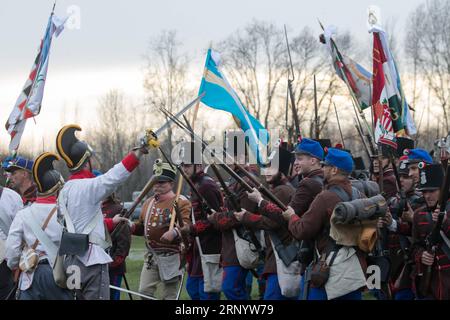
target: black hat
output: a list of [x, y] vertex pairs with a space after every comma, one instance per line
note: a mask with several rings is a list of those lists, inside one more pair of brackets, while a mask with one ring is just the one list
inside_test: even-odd
[[292, 152], [289, 151], [280, 145], [277, 149], [272, 152], [269, 156], [270, 163], [272, 164], [272, 160], [278, 157], [278, 171], [282, 173], [286, 176], [288, 176], [290, 167], [292, 165], [294, 157], [293, 156]]
[[[397, 155], [397, 151], [391, 146], [386, 144], [381, 144], [381, 152], [383, 157], [386, 158], [390, 158], [391, 154], [392, 155], [396, 156]], [[379, 157], [377, 156], [379, 155], [375, 154], [371, 156], [372, 159], [377, 158]]]
[[415, 147], [415, 145], [414, 140], [404, 137], [397, 137], [396, 140], [397, 140], [397, 144], [396, 157], [399, 158], [403, 156], [404, 154], [404, 150], [409, 149], [414, 149]]
[[93, 152], [92, 148], [84, 141], [80, 141], [75, 135], [75, 131], [81, 131], [81, 128], [77, 125], [66, 125], [58, 132], [56, 140], [57, 151], [66, 163], [70, 171], [74, 172], [80, 169], [89, 159]]
[[314, 140], [318, 142], [319, 142], [323, 149], [332, 147], [331, 140], [329, 139], [312, 139]]
[[420, 191], [435, 190], [440, 189], [444, 179], [444, 172], [441, 164], [427, 164], [424, 162], [419, 162], [420, 176], [419, 186], [418, 190]]
[[361, 157], [353, 157], [353, 159], [355, 166], [354, 170], [364, 170], [366, 169], [363, 158]]
[[32, 175], [37, 187], [37, 192], [41, 195], [48, 195], [53, 193], [62, 188], [64, 184], [64, 181], [61, 175], [53, 166], [53, 161], [59, 160], [59, 157], [53, 153], [45, 152], [36, 158], [32, 170]]
[[174, 168], [168, 163], [164, 163], [161, 159], [156, 159], [154, 164], [153, 167], [153, 174], [157, 180], [158, 181], [168, 181], [172, 182], [175, 181], [176, 176], [176, 172]]

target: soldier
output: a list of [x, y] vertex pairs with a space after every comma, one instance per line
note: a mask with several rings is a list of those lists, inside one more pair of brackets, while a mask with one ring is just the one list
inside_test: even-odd
[[11, 173], [7, 171], [6, 170], [14, 158], [12, 156], [8, 156], [3, 159], [1, 166], [3, 170], [2, 174], [5, 179], [5, 187], [10, 188], [11, 188], [10, 181], [10, 179]]
[[[122, 224], [120, 231], [111, 236], [112, 246], [109, 253], [113, 260], [109, 265], [109, 270], [110, 284], [121, 288], [122, 279], [125, 277], [126, 269], [126, 257], [128, 256], [131, 244], [131, 230], [129, 224]], [[114, 193], [103, 201], [101, 207], [104, 218], [108, 219], [112, 219], [123, 211], [123, 207], [119, 200]], [[112, 289], [110, 291], [110, 296], [111, 300], [120, 300], [120, 291]]]
[[[384, 144], [382, 144], [382, 156], [382, 160], [381, 165], [383, 169], [383, 186], [383, 196], [387, 199], [394, 197], [398, 193], [398, 189], [397, 185], [396, 180], [390, 159], [390, 155], [395, 151], [392, 147]], [[379, 183], [380, 177], [379, 179], [380, 168], [378, 155], [372, 156], [371, 176], [371, 180]]]
[[[75, 135], [75, 131], [82, 131], [78, 125], [67, 125], [59, 131], [56, 140], [58, 152], [69, 168], [71, 175], [61, 191], [58, 200], [59, 211], [64, 217], [68, 233], [87, 234], [89, 237], [77, 237], [79, 243], [71, 245], [66, 253], [65, 266], [73, 265], [79, 267], [81, 272], [81, 288], [76, 290], [77, 298], [89, 300], [93, 299], [108, 300], [110, 295], [109, 287], [108, 264], [113, 261], [105, 250], [110, 247], [101, 210], [101, 202], [123, 183], [127, 180], [131, 173], [139, 164], [139, 158], [148, 152], [145, 146], [131, 152], [120, 162], [104, 174], [97, 177], [92, 173], [91, 157], [93, 153], [92, 149], [86, 142], [78, 140]], [[112, 230], [114, 225], [121, 220], [117, 216], [113, 219], [105, 219], [108, 230]], [[64, 237], [60, 247], [64, 247]]]
[[422, 194], [414, 188], [413, 178], [409, 176], [409, 171], [405, 163], [406, 159], [400, 160], [398, 171], [401, 187], [401, 192], [387, 201], [392, 218], [389, 225], [387, 219], [381, 219], [379, 227], [388, 227], [389, 231], [388, 247], [391, 264], [390, 271], [391, 286], [393, 295], [395, 300], [410, 300], [414, 299], [414, 294], [412, 288], [411, 273], [412, 264], [410, 258], [411, 243], [410, 242], [413, 212], [415, 210], [424, 204]]
[[176, 227], [170, 230], [169, 228], [172, 215], [178, 214], [185, 226], [190, 225], [191, 204], [184, 196], [180, 195], [178, 200], [173, 190], [176, 173], [174, 169], [168, 163], [164, 163], [158, 158], [153, 167], [153, 172], [156, 183], [153, 188], [154, 195], [145, 201], [138, 221], [132, 225], [132, 232], [133, 234], [145, 237], [145, 242], [148, 250], [145, 256], [145, 260], [140, 277], [139, 292], [145, 295], [154, 297], [158, 284], [163, 284], [162, 300], [177, 300], [177, 290], [181, 283], [183, 254], [180, 244], [182, 239], [180, 229]]
[[[419, 190], [422, 191], [426, 204], [414, 212], [412, 231], [413, 241], [413, 255], [416, 269], [415, 274], [416, 293], [418, 294], [419, 298], [441, 300], [450, 300], [450, 251], [448, 238], [450, 235], [450, 203], [447, 202], [444, 218], [440, 231], [441, 241], [434, 252], [429, 252], [425, 240], [432, 230], [437, 220], [440, 209], [437, 208], [440, 195], [440, 189], [444, 178], [444, 173], [440, 164], [429, 164], [420, 170]], [[430, 268], [431, 276], [428, 284], [428, 288], [422, 286], [421, 280], [423, 281], [428, 268]]]
[[7, 256], [9, 268], [14, 269], [20, 268], [22, 272], [19, 281], [19, 300], [73, 300], [73, 293], [56, 285], [53, 275], [53, 267], [57, 254], [63, 229], [57, 220], [57, 208], [56, 201], [58, 193], [64, 184], [64, 180], [58, 171], [53, 168], [53, 161], [60, 159], [53, 153], [44, 153], [36, 158], [32, 170], [34, 180], [37, 186], [37, 196], [36, 201], [18, 212], [11, 226], [7, 241]]
[[[303, 176], [296, 191], [289, 204], [290, 209], [298, 216], [302, 216], [308, 209], [315, 196], [322, 191], [323, 181], [323, 173], [320, 162], [323, 160], [324, 155], [324, 151], [319, 142], [310, 139], [304, 138], [296, 147], [294, 151], [295, 155], [295, 159], [294, 166], [298, 167], [298, 172]], [[281, 213], [281, 210], [273, 204], [265, 200], [263, 200], [261, 195], [256, 189], [248, 195], [250, 199], [258, 204], [258, 208], [268, 214], [272, 213], [277, 214]]]
[[404, 163], [408, 165], [409, 174], [413, 179], [416, 189], [419, 185], [419, 168], [418, 166], [419, 162], [424, 162], [427, 164], [432, 164], [433, 162], [432, 158], [426, 150], [421, 149], [417, 148], [418, 149], [405, 150], [405, 154], [407, 155], [407, 161]]
[[[235, 241], [235, 233], [237, 237], [247, 231], [234, 215], [232, 211], [222, 211], [220, 212], [215, 212], [209, 215], [208, 219], [216, 228], [222, 232], [222, 240], [221, 257], [223, 269], [223, 275], [222, 290], [228, 300], [249, 300], [249, 293], [246, 287], [246, 280], [249, 270], [243, 267], [240, 263], [237, 255]], [[256, 207], [254, 203], [249, 200], [240, 184], [236, 182], [229, 187], [232, 193], [238, 196], [238, 201], [241, 208], [250, 212], [256, 212]], [[261, 254], [262, 249], [260, 243], [260, 239], [255, 239], [256, 236], [253, 232], [254, 238], [251, 242], [255, 246], [257, 251]], [[228, 198], [226, 209], [232, 208]], [[236, 168], [236, 173], [241, 176], [244, 174]], [[246, 182], [250, 184], [252, 183], [245, 177]], [[255, 270], [251, 270], [252, 274], [256, 274]], [[249, 167], [244, 168], [249, 171]], [[253, 233], [251, 230], [248, 234]]]
[[6, 242], [10, 227], [18, 211], [23, 208], [23, 202], [19, 194], [11, 189], [0, 186], [0, 300], [3, 300], [9, 296], [9, 298], [13, 298], [14, 296], [11, 291], [14, 287], [14, 281], [12, 272], [7, 265], [7, 261], [5, 258]]
[[6, 169], [6, 171], [10, 173], [9, 181], [11, 188], [17, 191], [21, 195], [24, 205], [28, 205], [34, 202], [36, 197], [36, 186], [33, 181], [31, 172], [33, 165], [33, 161], [25, 158], [20, 157], [16, 157], [11, 161]]
[[[298, 293], [289, 297], [283, 295], [279, 283], [278, 276], [286, 277], [286, 274], [281, 274], [283, 270], [277, 270], [278, 265], [277, 260], [279, 255], [275, 256], [272, 243], [275, 243], [277, 248], [288, 246], [293, 240], [287, 229], [287, 223], [278, 215], [271, 218], [266, 217], [259, 214], [254, 214], [250, 212], [243, 211], [234, 213], [237, 220], [241, 222], [244, 226], [257, 230], [266, 230], [265, 237], [266, 247], [266, 251], [264, 268], [262, 275], [266, 280], [266, 286], [264, 294], [264, 300], [276, 300], [297, 299]], [[292, 155], [290, 152], [280, 147], [278, 152], [279, 158], [279, 168], [270, 168], [266, 170], [266, 181], [270, 187], [270, 191], [285, 204], [289, 203], [295, 191], [288, 181], [287, 177]], [[253, 197], [257, 197], [259, 193], [255, 189]], [[298, 268], [298, 277], [300, 277], [300, 268]], [[255, 202], [259, 202], [259, 199], [255, 199]]]
[[327, 280], [312, 282], [308, 295], [308, 300], [321, 300], [332, 299], [328, 294], [328, 289], [333, 289], [333, 298], [341, 300], [361, 300], [361, 288], [365, 286], [365, 263], [364, 258], [360, 251], [351, 247], [337, 246], [335, 242], [330, 236], [330, 217], [335, 207], [339, 202], [351, 200], [359, 196], [357, 190], [351, 187], [349, 176], [353, 169], [354, 164], [350, 154], [341, 150], [330, 148], [323, 164], [325, 189], [315, 197], [307, 211], [300, 217], [290, 208], [282, 214], [289, 222], [289, 229], [293, 236], [300, 240], [314, 240], [316, 249], [320, 256], [315, 259], [315, 270], [323, 270], [323, 262], [330, 266], [330, 275], [334, 268], [339, 268], [339, 279], [334, 281], [334, 287], [325, 289]]
[[[221, 242], [221, 234], [212, 224], [207, 218], [207, 212], [204, 211], [201, 203], [197, 196], [192, 191], [190, 199], [192, 206], [195, 223], [189, 224], [180, 230], [189, 237], [196, 238], [189, 251], [188, 258], [188, 276], [186, 284], [186, 289], [192, 300], [220, 300], [220, 290], [209, 288], [205, 292], [204, 272], [202, 269], [202, 259], [207, 259], [202, 255], [215, 255], [220, 258]], [[223, 206], [223, 198], [219, 188], [216, 183], [209, 175], [204, 172], [201, 160], [201, 148], [196, 148], [195, 143], [184, 144], [185, 150], [185, 158], [182, 163], [182, 169], [195, 185], [199, 193], [205, 200], [212, 210], [219, 211]], [[207, 277], [214, 277], [214, 274], [208, 274]], [[199, 250], [199, 244], [201, 248], [201, 254]], [[199, 158], [201, 161], [194, 161]], [[207, 279], [212, 281], [214, 279]]]
[[[294, 165], [298, 168], [299, 175], [303, 176], [288, 206], [288, 211], [300, 217], [306, 212], [314, 199], [323, 189], [323, 174], [321, 162], [324, 156], [324, 150], [322, 146], [319, 142], [310, 139], [304, 138], [296, 147], [294, 151], [295, 157]], [[267, 201], [262, 199], [261, 195], [256, 190], [249, 195], [249, 198], [258, 203], [259, 212], [264, 215], [275, 216], [276, 219], [283, 212], [277, 206]], [[301, 254], [300, 259], [303, 269], [311, 262], [312, 256], [312, 243], [308, 241], [301, 241]], [[291, 215], [286, 213], [286, 217]]]

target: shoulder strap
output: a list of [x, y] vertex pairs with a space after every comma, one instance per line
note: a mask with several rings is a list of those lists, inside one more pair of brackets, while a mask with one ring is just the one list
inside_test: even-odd
[[[75, 228], [67, 209], [67, 200], [65, 195], [64, 194], [60, 194], [57, 204], [61, 214], [63, 216], [67, 230], [71, 233], [77, 233]], [[90, 221], [82, 231], [78, 233], [85, 234], [91, 234], [91, 233], [94, 229], [98, 223], [98, 221], [97, 217], [100, 216], [103, 218], [100, 207], [96, 214], [94, 214]]]
[[[48, 224], [50, 221], [52, 217], [56, 211], [57, 207], [55, 206], [50, 212], [47, 217], [42, 227], [43, 232], [47, 228]], [[39, 242], [39, 241], [37, 238], [36, 240], [31, 247], [34, 251], [35, 250]]]
[[29, 226], [33, 233], [36, 237], [42, 244], [45, 248], [50, 261], [53, 266], [54, 261], [55, 261], [58, 250], [58, 248], [53, 242], [39, 225], [33, 212], [32, 207], [29, 207], [30, 209], [29, 213], [24, 220], [24, 223]]
[[346, 202], [351, 200], [350, 196], [345, 191], [342, 187], [335, 185], [336, 186], [332, 186], [329, 190], [333, 192], [340, 198], [342, 202]]
[[3, 186], [0, 186], [0, 198], [1, 198], [3, 191]]
[[323, 177], [319, 176], [320, 175], [316, 175], [310, 178], [311, 179], [317, 182], [322, 186], [324, 185]]
[[[155, 202], [155, 198], [154, 198], [150, 201], [144, 216], [144, 237], [147, 238], [147, 225], [149, 216]], [[148, 242], [146, 240], [144, 241], [148, 249], [150, 247], [148, 244]]]

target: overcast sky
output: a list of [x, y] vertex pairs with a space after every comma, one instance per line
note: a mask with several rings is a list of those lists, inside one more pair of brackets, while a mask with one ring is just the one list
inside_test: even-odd
[[[43, 108], [40, 116], [36, 119], [38, 123], [55, 124], [54, 118], [59, 121], [61, 106], [73, 107], [77, 105], [83, 110], [96, 106], [99, 97], [112, 88], [122, 89], [126, 94], [138, 101], [142, 95], [142, 77], [143, 55], [146, 51], [149, 38], [158, 35], [163, 29], [175, 29], [193, 60], [198, 66], [200, 75], [204, 61], [204, 51], [211, 42], [219, 42], [253, 19], [265, 20], [290, 26], [292, 34], [307, 25], [320, 34], [317, 17], [325, 24], [333, 24], [342, 30], [350, 30], [363, 42], [367, 37], [367, 9], [370, 4], [380, 6], [383, 20], [396, 19], [399, 38], [403, 38], [403, 28], [409, 12], [424, 0], [344, 0], [340, 1], [322, 0], [307, 1], [269, 0], [228, 0], [224, 1], [186, 0], [155, 1], [147, 0], [109, 1], [103, 0], [58, 0], [55, 12], [58, 16], [64, 16], [71, 5], [80, 9], [80, 29], [66, 30], [53, 42]], [[0, 0], [0, 41], [2, 45], [0, 52], [0, 123], [4, 124], [27, 77], [36, 54], [39, 42], [43, 35], [53, 1], [47, 0]], [[31, 129], [37, 125], [29, 121], [25, 137], [43, 130], [57, 130], [49, 126]], [[9, 140], [5, 130], [0, 129], [0, 146], [6, 146]]]

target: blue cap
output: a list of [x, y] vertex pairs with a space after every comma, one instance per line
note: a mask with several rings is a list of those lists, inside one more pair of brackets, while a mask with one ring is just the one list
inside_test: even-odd
[[333, 166], [338, 168], [348, 173], [352, 172], [354, 167], [354, 163], [351, 154], [345, 151], [339, 149], [333, 148], [328, 148], [328, 153], [323, 163], [324, 165]]
[[2, 163], [2, 167], [5, 171], [8, 168], [11, 162], [14, 158], [11, 156], [7, 156], [7, 157], [3, 159]]
[[409, 149], [405, 150], [405, 154], [408, 156], [408, 163], [424, 162], [430, 164], [434, 163], [433, 162], [432, 158], [430, 155], [427, 151], [423, 149], [418, 148], [416, 149]]
[[324, 150], [320, 144], [319, 142], [310, 139], [304, 138], [303, 138], [299, 144], [295, 147], [294, 153], [297, 154], [303, 154], [308, 155], [312, 157], [314, 157], [320, 160], [323, 160], [324, 154]]
[[16, 171], [14, 170], [21, 169], [31, 172], [33, 167], [34, 161], [21, 157], [16, 157], [9, 162], [9, 164], [5, 170], [9, 172]]

